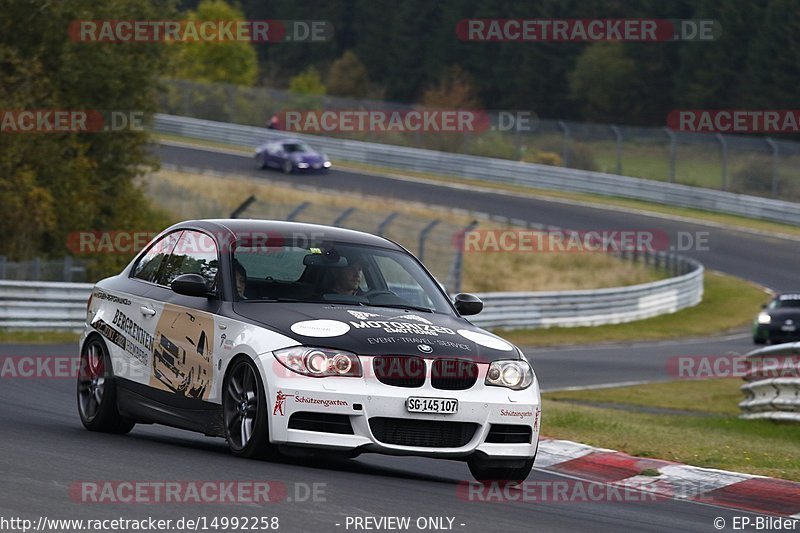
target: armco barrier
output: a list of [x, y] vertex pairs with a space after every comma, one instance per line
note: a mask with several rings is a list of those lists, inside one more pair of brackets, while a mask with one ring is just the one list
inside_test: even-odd
[[747, 355], [750, 371], [744, 376], [745, 384], [741, 387], [746, 399], [738, 404], [742, 412], [739, 418], [750, 419], [765, 419], [800, 422], [800, 342], [776, 345], [754, 351]]
[[88, 283], [9, 281], [0, 281], [0, 328], [53, 330], [76, 329], [83, 325], [86, 315], [86, 306], [93, 285]]
[[[796, 225], [800, 225], [800, 208], [794, 203], [702, 188], [596, 172], [421, 149], [291, 133], [292, 137], [304, 139], [333, 159], [398, 169], [463, 177], [483, 181], [519, 185], [545, 189], [589, 193], [640, 200], [681, 207], [738, 215]], [[170, 115], [156, 114], [153, 127], [156, 132], [214, 141], [254, 148], [264, 142], [285, 137], [286, 133], [262, 128]]]
[[[484, 312], [469, 319], [478, 326], [507, 328], [598, 325], [632, 321], [672, 312], [695, 305], [701, 301], [703, 292], [703, 266], [692, 259], [677, 258], [685, 274], [672, 278], [644, 284], [618, 288], [560, 292], [478, 293], [485, 305]], [[91, 291], [92, 284], [37, 282], [0, 281], [0, 328], [27, 329], [78, 329], [84, 324], [86, 303]]]
[[592, 326], [628, 322], [674, 312], [701, 303], [703, 292], [703, 266], [692, 259], [678, 257], [686, 274], [665, 280], [623, 287], [589, 290], [547, 292], [483, 293], [478, 295], [484, 302], [484, 311], [468, 319], [480, 327], [503, 328], [542, 327], [559, 326], [563, 327]]

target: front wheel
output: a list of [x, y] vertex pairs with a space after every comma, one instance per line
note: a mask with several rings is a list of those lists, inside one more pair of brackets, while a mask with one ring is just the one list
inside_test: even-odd
[[78, 409], [81, 421], [85, 428], [92, 431], [120, 434], [130, 433], [135, 424], [134, 420], [121, 416], [118, 410], [116, 394], [116, 384], [114, 380], [109, 355], [104, 342], [97, 336], [88, 339], [85, 343], [81, 352], [77, 391]]
[[269, 442], [266, 397], [263, 385], [257, 369], [249, 358], [243, 357], [236, 361], [228, 372], [223, 385], [223, 416], [226, 438], [230, 451], [236, 456], [248, 458], [274, 458], [278, 455], [274, 447]]
[[475, 479], [480, 482], [508, 482], [521, 483], [528, 477], [532, 469], [534, 462], [534, 457], [527, 460], [516, 460], [512, 461], [506, 460], [473, 459], [468, 462], [469, 469]]
[[289, 160], [285, 160], [282, 166], [282, 169], [285, 174], [290, 174], [294, 171], [294, 167], [291, 161]]

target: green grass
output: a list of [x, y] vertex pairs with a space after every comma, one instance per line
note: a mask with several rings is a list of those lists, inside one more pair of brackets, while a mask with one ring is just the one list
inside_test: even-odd
[[[722, 469], [800, 481], [800, 456], [797, 452], [800, 439], [800, 425], [757, 420], [742, 420], [737, 418], [737, 404], [744, 398], [738, 388], [743, 382], [737, 379], [683, 381], [587, 391], [566, 391], [543, 394], [542, 434], [548, 437], [577, 441], [595, 446], [619, 450], [635, 456], [657, 458], [704, 467]], [[612, 403], [628, 406], [639, 406], [696, 411], [706, 413], [703, 417], [673, 414], [655, 414], [574, 404], [569, 401]]]
[[763, 288], [737, 278], [716, 272], [705, 271], [704, 296], [700, 304], [674, 313], [628, 323], [590, 327], [502, 330], [496, 332], [513, 343], [523, 346], [544, 346], [568, 344], [589, 344], [603, 342], [648, 341], [705, 336], [722, 333], [749, 325], [762, 304], [769, 299]]
[[[635, 200], [553, 190], [493, 183], [450, 176], [381, 167], [358, 163], [334, 161], [334, 167], [358, 171], [400, 175], [437, 181], [474, 185], [486, 188], [519, 193], [540, 199], [575, 201], [602, 206], [618, 207], [703, 221], [734, 229], [738, 228], [766, 233], [790, 235], [800, 237], [800, 227], [738, 216], [693, 209], [675, 207]], [[250, 154], [253, 149], [240, 146], [165, 134], [154, 134], [153, 137], [158, 140], [176, 141], [203, 146], [228, 149]], [[609, 168], [614, 168], [612, 164]]]
[[738, 379], [730, 379], [688, 380], [633, 386], [573, 391], [568, 390], [553, 392], [546, 395], [549, 399], [567, 401], [591, 402], [674, 409], [722, 415], [737, 415], [739, 411], [737, 404], [744, 398], [738, 387], [744, 382]]
[[31, 344], [54, 344], [77, 343], [79, 338], [80, 334], [72, 331], [40, 331], [18, 330], [0, 329], [0, 344], [8, 343]]

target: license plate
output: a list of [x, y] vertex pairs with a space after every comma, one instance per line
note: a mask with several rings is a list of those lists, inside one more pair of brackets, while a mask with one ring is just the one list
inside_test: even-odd
[[794, 325], [783, 325], [782, 327], [781, 325], [781, 330], [787, 332], [792, 332], [796, 331], [796, 326]]
[[433, 398], [409, 397], [406, 402], [408, 412], [423, 413], [448, 414], [453, 414], [457, 412], [458, 408], [458, 400], [454, 399]]

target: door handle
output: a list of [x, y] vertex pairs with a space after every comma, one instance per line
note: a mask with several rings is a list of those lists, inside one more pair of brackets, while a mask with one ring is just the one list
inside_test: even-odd
[[154, 316], [157, 312], [153, 309], [145, 306], [141, 306], [140, 309], [141, 313], [146, 317], [150, 317]]

